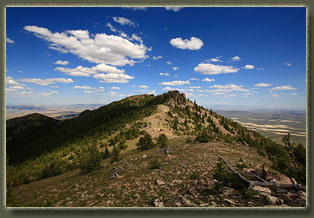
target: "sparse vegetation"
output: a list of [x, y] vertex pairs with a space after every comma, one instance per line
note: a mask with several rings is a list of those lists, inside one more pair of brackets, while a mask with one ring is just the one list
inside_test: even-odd
[[147, 133], [144, 133], [144, 136], [140, 138], [138, 144], [137, 142], [138, 149], [143, 151], [146, 150], [153, 148], [156, 145], [153, 143], [152, 136]]
[[78, 165], [81, 170], [81, 173], [84, 174], [89, 173], [93, 171], [98, 169], [100, 166], [101, 159], [101, 154], [95, 142], [94, 142], [86, 149], [88, 150], [82, 150], [78, 158]]

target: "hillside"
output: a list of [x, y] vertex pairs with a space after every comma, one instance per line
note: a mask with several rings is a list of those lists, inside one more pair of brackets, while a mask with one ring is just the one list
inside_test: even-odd
[[[64, 120], [57, 120], [38, 114], [7, 120], [7, 153], [9, 160], [7, 167], [7, 206], [87, 206], [144, 206], [165, 206], [169, 207], [182, 206], [239, 206], [263, 206], [267, 205], [288, 206], [305, 206], [305, 191], [302, 185], [294, 185], [297, 183], [305, 185], [305, 147], [301, 145], [294, 145], [288, 140], [290, 150], [281, 145], [275, 143], [256, 132], [250, 130], [231, 120], [186, 99], [185, 95], [176, 91], [171, 91], [158, 96], [148, 95], [132, 96], [91, 111], [84, 111], [77, 117]], [[266, 188], [258, 186], [248, 189], [248, 185], [232, 173], [219, 157], [223, 157], [228, 163], [252, 181], [257, 179], [251, 172], [265, 172], [258, 176], [260, 181], [277, 184], [284, 184], [291, 188]]]

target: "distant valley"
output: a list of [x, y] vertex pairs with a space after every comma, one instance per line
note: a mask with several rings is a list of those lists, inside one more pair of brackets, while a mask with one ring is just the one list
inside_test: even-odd
[[228, 117], [233, 120], [250, 129], [257, 131], [271, 139], [276, 142], [282, 144], [282, 136], [287, 134], [288, 132], [291, 134], [291, 138], [297, 143], [306, 144], [306, 111], [295, 111], [273, 110], [253, 110], [249, 111], [237, 110], [215, 110], [220, 114], [224, 116]]

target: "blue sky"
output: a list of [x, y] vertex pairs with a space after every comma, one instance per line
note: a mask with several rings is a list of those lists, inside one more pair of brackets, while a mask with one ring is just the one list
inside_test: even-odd
[[258, 108], [306, 109], [306, 11], [304, 7], [293, 8], [285, 7], [241, 8], [192, 8], [162, 8], [21, 8], [7, 7], [6, 12], [6, 104], [51, 105], [88, 104], [96, 103], [105, 104], [133, 95], [142, 94], [160, 94], [174, 89], [185, 93], [187, 97], [207, 107], [215, 105], [236, 106], [244, 106]]

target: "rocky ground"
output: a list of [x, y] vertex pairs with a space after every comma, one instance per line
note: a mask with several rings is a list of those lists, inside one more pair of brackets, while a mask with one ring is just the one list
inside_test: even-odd
[[[213, 178], [213, 171], [216, 167], [218, 159], [217, 154], [223, 157], [233, 166], [237, 164], [240, 158], [251, 168], [260, 168], [265, 162], [268, 167], [270, 163], [266, 157], [258, 156], [254, 148], [237, 144], [231, 144], [220, 141], [215, 141], [207, 143], [187, 143], [183, 136], [170, 141], [169, 154], [164, 154], [157, 148], [142, 152], [135, 150], [125, 153], [120, 161], [110, 165], [109, 160], [104, 161], [100, 169], [87, 175], [80, 175], [78, 169], [58, 176], [15, 187], [8, 195], [7, 206], [83, 207], [289, 207], [306, 207], [306, 194], [302, 191], [274, 188], [267, 188], [258, 186], [254, 187], [249, 194], [244, 194], [244, 191], [225, 186], [217, 188], [218, 181]], [[115, 178], [111, 177], [113, 167], [117, 167], [119, 176]], [[152, 163], [156, 159], [155, 170]]]

